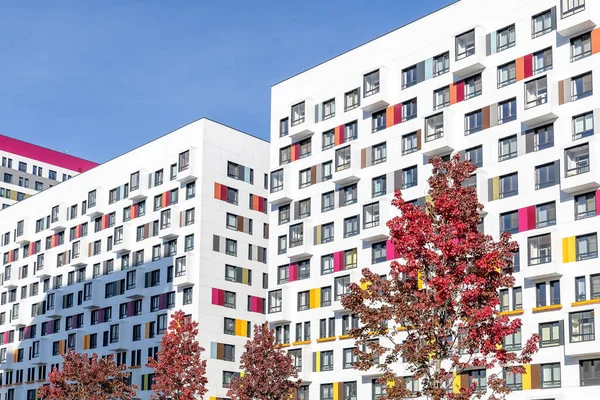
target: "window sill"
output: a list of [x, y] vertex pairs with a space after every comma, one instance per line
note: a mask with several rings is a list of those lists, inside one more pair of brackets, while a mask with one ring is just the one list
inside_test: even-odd
[[283, 343], [282, 344], [278, 344], [277, 343], [276, 348], [285, 348], [290, 347], [290, 343]]
[[140, 369], [141, 367], [141, 365], [138, 365], [134, 366], [130, 366], [129, 369]]
[[531, 312], [535, 313], [550, 311], [563, 309], [561, 304], [555, 304], [557, 305], [542, 306], [533, 308]]
[[294, 346], [306, 345], [311, 344], [311, 340], [307, 340], [303, 341], [297, 341], [292, 343], [293, 347]]
[[321, 343], [335, 341], [337, 339], [336, 336], [331, 336], [333, 337], [320, 338], [316, 339], [317, 344], [318, 343]]
[[348, 339], [353, 338], [353, 336], [349, 334], [346, 334], [338, 336], [339, 341], [340, 340], [344, 340]]
[[587, 305], [600, 304], [600, 298], [596, 298], [598, 299], [594, 299], [581, 301], [571, 303], [571, 306], [574, 307], [583, 306]]
[[520, 309], [522, 310], [516, 310], [499, 312], [499, 315], [504, 315], [511, 316], [518, 315], [522, 315], [524, 314], [524, 310]]

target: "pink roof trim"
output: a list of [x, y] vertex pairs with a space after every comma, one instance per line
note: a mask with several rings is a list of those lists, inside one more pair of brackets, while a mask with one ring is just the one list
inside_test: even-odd
[[40, 146], [2, 135], [0, 135], [0, 149], [11, 153], [53, 165], [81, 173], [91, 169], [99, 164], [76, 157]]

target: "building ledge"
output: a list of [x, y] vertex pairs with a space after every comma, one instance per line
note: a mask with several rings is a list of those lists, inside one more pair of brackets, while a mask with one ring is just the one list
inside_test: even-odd
[[278, 344], [277, 343], [276, 348], [285, 348], [290, 347], [290, 343], [280, 343], [282, 344]]
[[596, 299], [594, 299], [576, 302], [571, 303], [571, 306], [574, 307], [583, 306], [587, 305], [600, 304], [600, 298]]
[[311, 340], [307, 340], [303, 341], [297, 341], [292, 343], [293, 347], [294, 346], [306, 345], [311, 344]]
[[348, 339], [353, 338], [353, 336], [349, 334], [344, 334], [346, 335], [342, 335], [338, 336], [339, 341], [340, 340], [344, 340]]
[[518, 315], [522, 315], [524, 314], [524, 310], [520, 309], [522, 310], [504, 311], [499, 313], [499, 315], [504, 315], [511, 316]]
[[134, 366], [130, 366], [129, 369], [140, 369], [141, 367], [141, 365], [138, 365]]
[[335, 341], [337, 339], [336, 336], [331, 336], [333, 337], [320, 338], [316, 339], [316, 342], [319, 343]]
[[550, 311], [563, 309], [561, 304], [555, 304], [557, 305], [552, 305], [546, 306], [536, 307], [532, 309], [532, 312], [535, 313]]

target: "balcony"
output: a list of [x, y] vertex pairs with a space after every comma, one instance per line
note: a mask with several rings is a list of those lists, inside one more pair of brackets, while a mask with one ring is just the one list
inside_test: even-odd
[[71, 260], [70, 265], [76, 268], [85, 266], [88, 264], [89, 250], [88, 242], [87, 238], [80, 238], [79, 241], [79, 252], [78, 254], [71, 252]]
[[177, 238], [179, 235], [179, 225], [177, 221], [176, 221], [179, 216], [178, 208], [173, 206], [171, 208], [171, 220], [168, 226], [161, 224], [158, 237], [164, 240], [169, 240]]
[[109, 345], [108, 347], [109, 351], [116, 351], [114, 352], [122, 351], [126, 351], [131, 348], [131, 326], [129, 322], [125, 320], [121, 320], [118, 322], [119, 328], [119, 334], [117, 339], [110, 338], [110, 329], [109, 332]]
[[597, 0], [585, 0], [583, 5], [566, 9], [564, 8], [565, 6], [557, 8], [557, 33], [566, 38], [591, 30], [597, 25], [598, 20], [598, 16], [597, 12], [599, 7]]
[[334, 162], [335, 166], [332, 178], [332, 182], [337, 185], [345, 185], [356, 182], [360, 179], [361, 161], [360, 147], [354, 143], [336, 150]]
[[119, 255], [125, 254], [131, 252], [135, 244], [134, 240], [134, 236], [128, 232], [127, 226], [123, 226], [123, 234], [119, 243], [113, 243], [112, 252]]
[[22, 230], [19, 235], [15, 237], [15, 243], [20, 244], [18, 245], [23, 245], [31, 242], [30, 237], [34, 232], [32, 228], [33, 221], [32, 221], [28, 218], [24, 218], [23, 221]]
[[[387, 67], [381, 66], [377, 69], [377, 68], [367, 71], [363, 75], [363, 86], [361, 96], [361, 109], [367, 113], [371, 113], [375, 111], [380, 110], [388, 106], [390, 103], [388, 88], [391, 87], [389, 80], [391, 74], [390, 73]], [[365, 75], [375, 71], [379, 70], [379, 75], [378, 84], [374, 86], [365, 87]]]
[[47, 364], [50, 357], [52, 357], [52, 343], [49, 338], [43, 337], [39, 339], [39, 353], [38, 357], [31, 359], [32, 363], [38, 365]]
[[[594, 312], [593, 329], [592, 333], [588, 335], [583, 335], [582, 339], [587, 341], [571, 342], [571, 333], [567, 330], [571, 329], [569, 328], [568, 314], [565, 319], [565, 356], [576, 358], [596, 357], [600, 355], [600, 346], [595, 345], [600, 326], [598, 320], [598, 313]], [[586, 311], [585, 309], [580, 311]]]
[[107, 196], [106, 190], [102, 187], [98, 187], [95, 189], [96, 193], [95, 200], [95, 204], [90, 207], [88, 199], [88, 206], [85, 213], [86, 216], [93, 219], [101, 216], [105, 214], [106, 210]]
[[9, 325], [17, 329], [24, 327], [31, 321], [31, 318], [26, 317], [24, 314], [25, 314], [24, 310], [20, 310], [19, 316], [11, 319]]
[[271, 187], [270, 192], [268, 196], [268, 201], [273, 205], [279, 206], [279, 205], [291, 202], [293, 199], [292, 186], [293, 188], [292, 174], [292, 170], [290, 166], [284, 166], [281, 170], [281, 179], [279, 179], [275, 182], [273, 178], [273, 171], [271, 174]]
[[13, 271], [8, 279], [4, 278], [3, 284], [3, 288], [9, 289], [13, 289], [18, 287], [18, 284], [17, 271]]
[[486, 36], [482, 27], [476, 26], [472, 31], [474, 32], [469, 35], [464, 35], [468, 32], [458, 32], [455, 36], [455, 45], [452, 52], [453, 54], [451, 65], [451, 72], [458, 78], [463, 78], [481, 71], [485, 68], [486, 48]]
[[367, 222], [365, 220], [365, 215], [363, 211], [362, 223], [363, 225], [358, 238], [364, 242], [370, 243], [389, 239], [389, 229], [386, 224], [388, 220], [392, 218], [394, 208], [391, 204], [392, 196], [388, 196], [379, 197], [379, 215], [378, 222], [373, 221]]
[[[548, 87], [548, 83], [553, 83], [552, 74], [548, 73], [545, 77], [534, 79], [525, 83], [525, 103], [521, 122], [530, 129], [543, 124], [552, 122], [558, 118], [558, 99], [556, 93]], [[540, 90], [540, 85], [545, 89]]]
[[[196, 180], [199, 175], [201, 168], [201, 158], [196, 156], [197, 152], [195, 148], [191, 147], [189, 149], [181, 152], [179, 158], [177, 177], [176, 178], [178, 182], [185, 184], [190, 182]], [[188, 151], [187, 158], [187, 164], [182, 163], [182, 155]]]
[[83, 307], [87, 309], [98, 309], [105, 301], [105, 286], [106, 282], [99, 280], [92, 280], [91, 283], [91, 289], [89, 293], [84, 293], [83, 303]]
[[289, 106], [291, 109], [293, 105], [304, 103], [304, 117], [300, 118], [296, 121], [293, 121], [293, 114], [291, 119], [290, 119], [289, 136], [292, 140], [297, 141], [301, 140], [313, 134], [314, 132], [313, 126], [315, 119], [315, 104], [313, 100], [309, 98], [306, 98], [301, 101], [295, 102]]
[[452, 125], [455, 121], [454, 114], [449, 110], [444, 110], [443, 113], [437, 113], [425, 119], [425, 128], [424, 141], [422, 145], [422, 152], [424, 156], [433, 157], [449, 153], [455, 150], [455, 141], [453, 137], [453, 133], [460, 132], [458, 128]]
[[552, 260], [553, 261], [541, 264], [533, 265], [526, 265], [521, 267], [521, 271], [524, 278], [533, 281], [541, 281], [549, 279], [554, 279], [562, 277], [563, 273], [563, 266], [556, 261]]
[[180, 288], [189, 287], [195, 285], [198, 280], [198, 272], [199, 266], [194, 262], [196, 258], [194, 253], [187, 253], [185, 261], [185, 268], [178, 268], [174, 262], [175, 267], [174, 271], [173, 286]]
[[563, 177], [560, 182], [561, 190], [566, 193], [575, 193], [592, 189], [597, 189], [600, 185], [600, 157], [597, 156], [600, 152], [599, 144], [596, 138], [589, 138], [586, 157], [585, 151], [575, 154], [575, 148], [581, 148], [580, 146], [572, 147], [564, 150], [561, 155], [561, 164]]
[[290, 262], [311, 256], [313, 252], [313, 238], [314, 234], [313, 223], [311, 220], [304, 220], [303, 223], [302, 236], [296, 240], [292, 241], [292, 236], [290, 233], [289, 246], [287, 251], [287, 255], [290, 260]]
[[267, 322], [271, 324], [290, 323], [293, 319], [297, 317], [296, 305], [297, 301], [297, 293], [288, 286], [284, 286], [280, 288], [282, 292], [282, 298], [281, 307], [272, 310], [270, 308], [268, 303], [269, 299], [269, 295], [267, 295], [267, 313], [266, 318]]
[[58, 209], [58, 214], [53, 218], [51, 215], [49, 228], [54, 231], [57, 232], [65, 230], [67, 227], [67, 216], [68, 208], [66, 204], [62, 203], [57, 205]]
[[132, 183], [130, 179], [129, 195], [128, 198], [135, 202], [143, 200], [148, 197], [149, 186], [148, 171], [144, 169], [139, 170], [138, 184], [137, 189], [135, 186], [132, 190]]
[[332, 303], [332, 310], [335, 312], [340, 312], [340, 313], [348, 311], [342, 304], [341, 299], [341, 298], [338, 300], [334, 300]]

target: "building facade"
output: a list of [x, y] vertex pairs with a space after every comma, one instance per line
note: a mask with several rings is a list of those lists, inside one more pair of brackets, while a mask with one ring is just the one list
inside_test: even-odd
[[0, 212], [2, 268], [2, 290], [0, 297], [0, 395], [7, 400], [34, 399], [39, 386], [68, 349], [102, 355], [110, 353], [132, 373], [131, 381], [139, 386], [138, 397], [145, 400], [151, 395], [152, 371], [145, 366], [148, 358], [156, 355], [162, 334], [168, 326], [168, 315], [180, 309], [200, 324], [199, 341], [206, 350], [209, 397], [225, 397], [229, 380], [238, 372], [239, 358], [254, 323], [263, 323], [268, 229], [267, 204], [268, 143], [264, 141], [206, 119], [201, 119], [62, 183]]
[[0, 155], [1, 159], [0, 170], [2, 177], [0, 184], [0, 203], [2, 209], [27, 198], [36, 193], [49, 188], [74, 176], [95, 167], [96, 163], [9, 137], [0, 135]]
[[[364, 266], [384, 275], [395, 256], [385, 223], [397, 212], [390, 204], [395, 189], [401, 189], [404, 198], [424, 205], [432, 156], [448, 157], [458, 152], [479, 168], [467, 184], [476, 186], [480, 201], [486, 208], [480, 229], [497, 239], [504, 230], [512, 233], [520, 248], [515, 257], [515, 287], [501, 291], [502, 312], [523, 319], [521, 332], [505, 340], [505, 347], [517, 351], [533, 333], [541, 334], [541, 347], [523, 376], [506, 376], [516, 399], [559, 399], [592, 398], [595, 389], [588, 386], [600, 384], [600, 344], [594, 333], [599, 330], [600, 278], [597, 238], [599, 223], [600, 152], [598, 147], [600, 64], [600, 3], [589, 0], [514, 0], [498, 1], [462, 0], [273, 86], [272, 90], [271, 135], [269, 283], [267, 317], [280, 342], [290, 350], [305, 382], [297, 397], [304, 399], [337, 400], [376, 399], [385, 389], [373, 382], [378, 373], [351, 369], [353, 341], [347, 333], [358, 322], [339, 302]], [[483, 387], [489, 374], [503, 371], [472, 370], [467, 374]], [[409, 388], [417, 390], [419, 385], [400, 363], [397, 367]], [[457, 380], [454, 391], [467, 380]]]

